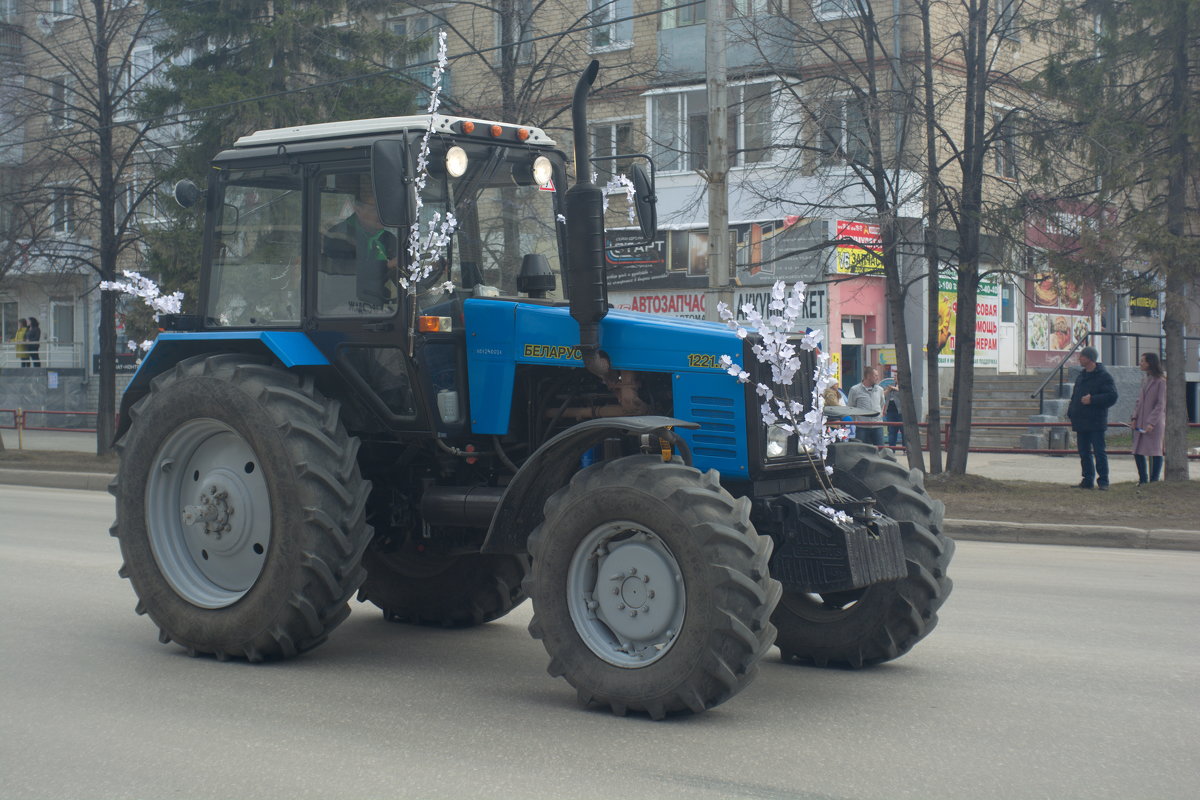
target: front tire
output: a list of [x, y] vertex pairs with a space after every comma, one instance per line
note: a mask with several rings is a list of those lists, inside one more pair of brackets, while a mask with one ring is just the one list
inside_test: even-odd
[[153, 380], [150, 392], [131, 408], [132, 426], [117, 447], [121, 458], [117, 477], [110, 489], [116, 498], [117, 518], [111, 533], [119, 538], [124, 563], [119, 573], [130, 580], [139, 600], [136, 611], [149, 615], [160, 630], [161, 642], [175, 641], [191, 653], [260, 660], [290, 657], [319, 645], [349, 613], [347, 601], [366, 575], [359, 562], [372, 533], [364, 518], [369, 484], [361, 478], [356, 459], [359, 440], [349, 437], [339, 421], [339, 405], [316, 391], [311, 378], [282, 370], [263, 359], [231, 354], [190, 358]]
[[525, 587], [535, 606], [530, 633], [542, 641], [551, 658], [549, 674], [563, 677], [576, 688], [581, 703], [607, 706], [620, 715], [629, 710], [644, 711], [656, 720], [676, 711], [700, 712], [726, 700], [750, 683], [776, 632], [768, 619], [780, 596], [780, 585], [767, 574], [772, 540], [757, 534], [749, 520], [750, 504], [746, 499], [735, 500], [722, 488], [715, 472], [705, 474], [676, 462], [664, 463], [657, 456], [633, 456], [599, 463], [580, 471], [545, 504], [545, 519], [528, 540], [534, 566]]
[[833, 486], [859, 498], [876, 497], [878, 510], [899, 521], [908, 575], [899, 580], [850, 591], [822, 595], [787, 591], [771, 619], [778, 629], [777, 642], [784, 661], [855, 668], [888, 661], [905, 654], [937, 626], [937, 612], [953, 588], [946, 571], [954, 551], [954, 542], [942, 534], [943, 502], [931, 498], [924, 490], [922, 473], [902, 467], [889, 452], [882, 453], [872, 445], [845, 443], [831, 446], [827, 461], [833, 468]]

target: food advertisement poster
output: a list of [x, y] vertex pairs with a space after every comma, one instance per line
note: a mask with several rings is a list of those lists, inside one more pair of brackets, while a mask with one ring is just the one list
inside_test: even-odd
[[[995, 279], [986, 278], [980, 281], [977, 297], [976, 308], [975, 367], [998, 367], [998, 336], [1000, 305], [1000, 285]], [[938, 362], [940, 366], [953, 366], [956, 347], [957, 297], [957, 274], [939, 276], [938, 325]]]
[[1066, 352], [1093, 327], [1094, 299], [1092, 292], [1050, 273], [1036, 275], [1027, 283], [1026, 346], [1026, 363], [1028, 367], [1044, 368], [1057, 366]]

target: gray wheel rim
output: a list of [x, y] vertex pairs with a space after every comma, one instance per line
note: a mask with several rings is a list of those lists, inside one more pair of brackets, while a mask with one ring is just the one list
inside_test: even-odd
[[245, 596], [264, 569], [271, 536], [271, 505], [264, 472], [257, 456], [243, 437], [227, 425], [209, 417], [189, 421], [172, 432], [159, 449], [149, 470], [144, 502], [150, 546], [162, 575], [180, 596], [197, 607], [225, 608]]
[[567, 576], [568, 608], [577, 633], [592, 652], [607, 663], [624, 668], [643, 668], [662, 658], [677, 640], [686, 614], [686, 592], [682, 572], [670, 548], [653, 532], [630, 521], [612, 521], [593, 529], [580, 543], [572, 557]]

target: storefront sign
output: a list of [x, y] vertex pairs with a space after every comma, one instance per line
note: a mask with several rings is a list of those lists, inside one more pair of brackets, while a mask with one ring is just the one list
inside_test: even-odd
[[[976, 327], [974, 363], [976, 367], [998, 367], [998, 338], [1000, 311], [1000, 287], [998, 281], [988, 278], [980, 281], [976, 301]], [[957, 274], [939, 276], [938, 323], [938, 362], [940, 366], [953, 366], [956, 347], [956, 330], [958, 303], [957, 298]]]
[[625, 292], [609, 292], [609, 302], [617, 309], [653, 314], [695, 319], [706, 319], [705, 293], [701, 291], [689, 291]]
[[[793, 333], [803, 333], [808, 329], [823, 329], [828, 325], [827, 306], [827, 290], [823, 285], [807, 288], [805, 295], [805, 303], [797, 320], [797, 330]], [[768, 289], [740, 289], [735, 291], [734, 300], [734, 308], [738, 320], [744, 322], [746, 318], [743, 309], [743, 305], [752, 305], [764, 318], [770, 314], [769, 306], [772, 292]]]
[[1157, 294], [1153, 295], [1131, 295], [1129, 302], [1130, 316], [1139, 317], [1159, 317], [1159, 302]]
[[837, 273], [868, 274], [879, 274], [883, 267], [881, 259], [882, 247], [879, 224], [838, 220], [834, 220], [834, 239], [844, 243], [837, 244], [835, 265]]

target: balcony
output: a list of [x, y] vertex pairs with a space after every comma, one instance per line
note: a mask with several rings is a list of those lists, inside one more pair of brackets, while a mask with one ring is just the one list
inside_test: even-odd
[[[785, 30], [785, 19], [780, 17], [762, 16], [753, 18], [734, 17], [727, 20], [727, 44], [726, 53], [727, 69], [733, 73], [771, 65], [769, 69], [779, 69], [781, 65], [791, 63], [794, 59], [784, 37], [766, 37], [754, 35], [757, 30]], [[675, 79], [705, 76], [706, 24], [697, 24], [658, 31], [659, 74]]]
[[[84, 342], [60, 342], [54, 339], [39, 341], [38, 357], [42, 368], [59, 369], [81, 368], [85, 366], [84, 353]], [[30, 344], [7, 341], [0, 343], [0, 369], [20, 368], [23, 364], [18, 354], [18, 348], [24, 351]]]
[[8, 23], [7, 19], [0, 17], [0, 63], [20, 61], [22, 56], [22, 43], [21, 28], [17, 25]]

